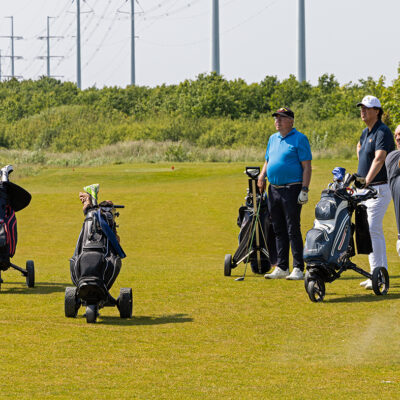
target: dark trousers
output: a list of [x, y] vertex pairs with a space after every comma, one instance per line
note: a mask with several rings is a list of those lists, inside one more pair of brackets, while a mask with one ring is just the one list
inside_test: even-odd
[[303, 185], [299, 184], [278, 188], [269, 185], [268, 192], [268, 202], [271, 219], [276, 238], [277, 261], [276, 265], [283, 270], [289, 270], [289, 245], [291, 249], [293, 257], [293, 267], [304, 271], [303, 250], [303, 242], [300, 227], [300, 222], [301, 206], [297, 202], [298, 196]]

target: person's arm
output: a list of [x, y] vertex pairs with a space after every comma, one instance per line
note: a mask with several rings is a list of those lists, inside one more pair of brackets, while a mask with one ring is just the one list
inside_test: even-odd
[[305, 160], [307, 161], [302, 161], [301, 164], [303, 170], [302, 187], [309, 187], [311, 179], [311, 160]]
[[361, 146], [360, 142], [358, 142], [357, 147], [357, 158], [359, 161], [359, 152], [361, 148]]
[[311, 179], [311, 160], [307, 160], [305, 161], [301, 161], [301, 165], [303, 170], [302, 187], [298, 197], [298, 204], [302, 205], [307, 203], [308, 201], [308, 190]]
[[366, 180], [365, 185], [368, 186], [373, 180], [379, 172], [384, 164], [387, 154], [388, 153], [384, 150], [379, 150], [375, 151], [375, 156], [373, 160], [370, 168], [366, 177]]
[[261, 193], [265, 190], [266, 182], [265, 180], [267, 168], [267, 161], [265, 161], [263, 168], [259, 175], [257, 185]]

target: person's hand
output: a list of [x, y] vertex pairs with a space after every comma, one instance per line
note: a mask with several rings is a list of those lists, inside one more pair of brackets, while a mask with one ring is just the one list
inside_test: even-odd
[[398, 239], [396, 245], [396, 249], [400, 257], [400, 239]]
[[354, 182], [354, 186], [358, 189], [363, 189], [367, 186], [366, 181], [367, 180], [363, 177], [356, 175], [356, 178]]
[[304, 205], [305, 204], [308, 202], [308, 191], [302, 189], [299, 194], [298, 199], [298, 204]]
[[83, 210], [85, 210], [90, 206], [92, 206], [92, 203], [90, 195], [88, 193], [80, 192], [79, 194], [79, 198], [83, 205]]
[[259, 189], [260, 193], [263, 193], [266, 187], [266, 182], [265, 178], [264, 178], [260, 176], [258, 179], [257, 184], [257, 185]]

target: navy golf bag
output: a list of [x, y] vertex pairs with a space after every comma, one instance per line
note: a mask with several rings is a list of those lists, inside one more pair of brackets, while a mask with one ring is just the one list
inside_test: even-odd
[[[382, 267], [375, 268], [372, 274], [365, 271], [349, 260], [355, 253], [355, 246], [353, 236], [356, 231], [357, 254], [368, 254], [372, 252], [372, 244], [369, 230], [366, 207], [362, 202], [376, 197], [377, 191], [372, 187], [364, 187], [365, 179], [355, 174], [348, 174], [330, 184], [327, 189], [322, 191], [321, 198], [315, 208], [315, 218], [313, 228], [307, 232], [303, 256], [306, 264], [305, 287], [311, 301], [322, 301], [325, 294], [325, 282], [331, 282], [340, 277], [341, 273], [349, 268], [364, 276], [371, 279], [374, 292], [378, 295], [386, 294], [389, 287], [389, 277], [386, 268]], [[356, 215], [355, 224], [351, 222], [354, 211]], [[349, 187], [354, 182], [355, 187]], [[363, 187], [363, 191], [356, 191]]]
[[114, 283], [121, 269], [121, 259], [126, 256], [119, 243], [116, 231], [115, 217], [119, 215], [114, 209], [124, 207], [105, 203], [88, 209], [76, 246], [74, 254], [70, 260], [70, 267], [71, 279], [76, 287], [67, 287], [65, 295], [65, 313], [67, 317], [75, 317], [81, 304], [86, 305], [86, 316], [87, 322], [95, 322], [100, 308], [107, 306], [118, 306], [121, 318], [129, 318], [132, 314], [132, 290], [128, 288], [121, 288], [120, 295], [116, 300], [112, 297], [109, 291]]

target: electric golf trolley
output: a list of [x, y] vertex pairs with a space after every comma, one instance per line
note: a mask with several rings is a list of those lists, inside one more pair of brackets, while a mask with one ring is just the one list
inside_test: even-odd
[[71, 279], [76, 287], [67, 287], [65, 291], [65, 317], [75, 318], [81, 305], [87, 308], [85, 315], [87, 323], [95, 323], [101, 308], [117, 306], [121, 318], [130, 318], [132, 314], [132, 288], [121, 288], [119, 296], [115, 299], [109, 292], [121, 269], [122, 264], [121, 259], [127, 257], [119, 244], [119, 239], [116, 233], [117, 224], [115, 220], [119, 215], [118, 209], [124, 208], [124, 205], [115, 205], [111, 202], [107, 201], [97, 204], [97, 196], [99, 185], [97, 184], [83, 188], [90, 195], [92, 204], [86, 212], [84, 223], [76, 245], [74, 254], [70, 260], [70, 267]]
[[224, 268], [224, 276], [231, 276], [231, 270], [237, 267], [240, 263], [245, 262], [245, 268], [244, 275], [235, 280], [243, 280], [246, 272], [247, 265], [249, 262], [252, 270], [255, 274], [264, 274], [269, 271], [271, 267], [268, 246], [268, 232], [270, 228], [270, 224], [266, 193], [260, 193], [257, 186], [258, 177], [260, 173], [260, 167], [246, 167], [245, 172], [249, 178], [248, 183], [247, 194], [245, 198], [245, 205], [239, 208], [239, 215], [237, 220], [237, 224], [240, 228], [239, 239], [239, 246], [233, 256], [230, 254], [225, 255]]
[[17, 242], [17, 221], [15, 213], [23, 209], [29, 205], [31, 200], [31, 194], [21, 187], [12, 182], [7, 179], [13, 170], [13, 166], [7, 165], [1, 169], [0, 194], [0, 287], [2, 282], [1, 273], [11, 268], [20, 272], [26, 279], [26, 285], [31, 288], [35, 286], [35, 273], [34, 262], [31, 260], [26, 261], [26, 269], [20, 267], [9, 261], [15, 254]]
[[[376, 295], [383, 295], [387, 293], [389, 288], [389, 277], [387, 269], [383, 266], [375, 268], [372, 274], [360, 268], [349, 259], [355, 255], [355, 247], [353, 235], [356, 231], [357, 253], [362, 254], [368, 254], [372, 252], [372, 245], [369, 231], [366, 206], [361, 203], [369, 199], [377, 197], [377, 191], [372, 187], [364, 187], [365, 179], [355, 174], [345, 174], [345, 168], [336, 168], [331, 172], [335, 175], [334, 182], [329, 185], [327, 189], [322, 191], [321, 198], [315, 208], [315, 219], [313, 228], [307, 232], [304, 250], [304, 260], [306, 264], [305, 288], [311, 301], [316, 302], [323, 301], [325, 294], [325, 282], [330, 283], [340, 277], [343, 272], [350, 269], [372, 280], [372, 289]], [[353, 183], [358, 188], [363, 188], [361, 192], [356, 191], [349, 185]], [[355, 224], [351, 222], [354, 211], [356, 215]]]

